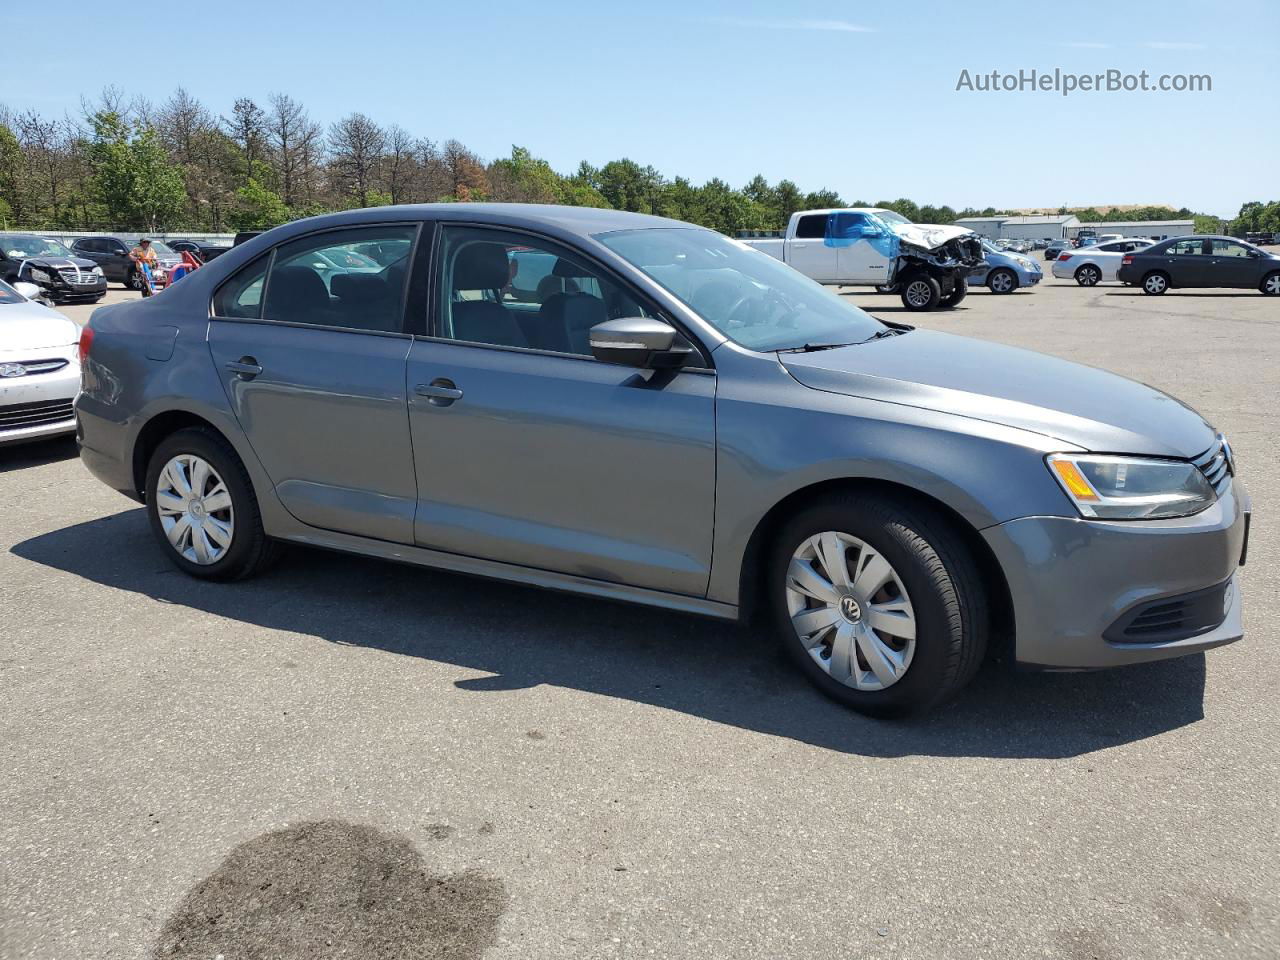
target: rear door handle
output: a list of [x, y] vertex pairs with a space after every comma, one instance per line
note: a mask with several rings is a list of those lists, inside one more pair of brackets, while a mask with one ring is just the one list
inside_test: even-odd
[[250, 380], [262, 373], [263, 369], [254, 358], [247, 356], [237, 361], [231, 361], [224, 364], [227, 370], [237, 374], [243, 380]]
[[447, 406], [463, 397], [463, 391], [447, 378], [437, 378], [429, 384], [416, 384], [415, 393], [419, 396], [426, 397], [433, 406]]

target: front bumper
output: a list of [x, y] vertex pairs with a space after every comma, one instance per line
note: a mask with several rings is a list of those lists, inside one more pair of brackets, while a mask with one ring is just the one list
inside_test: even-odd
[[[1055, 669], [1096, 669], [1152, 661], [1201, 651], [1242, 638], [1242, 596], [1234, 575], [1243, 558], [1250, 499], [1243, 485], [1235, 479], [1212, 507], [1193, 517], [1160, 521], [1110, 522], [1061, 517], [1027, 517], [990, 527], [981, 531], [1005, 572], [1014, 608], [1016, 661], [1021, 665]], [[1114, 642], [1103, 638], [1120, 619], [1139, 606], [1159, 598], [1173, 598], [1219, 585], [1232, 580], [1221, 622], [1196, 636], [1154, 643]]]
[[[25, 359], [36, 359], [31, 354], [38, 354], [41, 359], [61, 358], [67, 360], [67, 365], [53, 372], [0, 379], [0, 445], [30, 441], [74, 433], [76, 423], [72, 404], [79, 388], [80, 378], [79, 365], [74, 361], [75, 346], [22, 352]], [[17, 355], [0, 354], [0, 361], [21, 360]]]

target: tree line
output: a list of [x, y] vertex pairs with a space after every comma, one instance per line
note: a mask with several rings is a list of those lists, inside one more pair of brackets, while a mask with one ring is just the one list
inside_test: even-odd
[[[221, 232], [268, 228], [293, 219], [336, 210], [399, 203], [489, 201], [552, 203], [604, 207], [668, 216], [725, 231], [781, 229], [795, 210], [841, 206], [888, 207], [916, 222], [946, 224], [965, 217], [999, 215], [1006, 210], [917, 205], [909, 199], [846, 202], [832, 189], [804, 191], [789, 179], [772, 184], [760, 174], [739, 189], [716, 177], [700, 185], [625, 158], [596, 167], [584, 161], [570, 174], [561, 173], [523, 147], [513, 146], [509, 156], [486, 160], [455, 139], [436, 141], [356, 112], [326, 126], [290, 95], [276, 92], [260, 103], [249, 96], [236, 99], [228, 116], [216, 114], [180, 87], [162, 103], [127, 96], [109, 87], [94, 101], [82, 101], [79, 113], [58, 118], [0, 107], [0, 224], [9, 229]], [[1078, 211], [1081, 220], [1170, 219], [1194, 216], [1188, 211], [1154, 207], [1139, 211]], [[1240, 210], [1250, 223], [1278, 220], [1277, 204], [1255, 203]], [[1206, 230], [1216, 229], [1216, 218], [1206, 218]]]

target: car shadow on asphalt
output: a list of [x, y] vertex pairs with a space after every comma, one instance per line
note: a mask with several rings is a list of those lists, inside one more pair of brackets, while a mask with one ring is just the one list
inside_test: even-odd
[[45, 465], [78, 457], [78, 448], [73, 437], [69, 437], [42, 441], [0, 446], [0, 474], [22, 469]]
[[143, 509], [137, 508], [33, 537], [10, 548], [15, 555], [108, 587], [211, 613], [249, 627], [311, 635], [333, 643], [448, 663], [491, 675], [458, 681], [457, 687], [480, 694], [550, 684], [643, 703], [846, 753], [879, 757], [921, 755], [1050, 758], [1075, 756], [1147, 738], [1203, 719], [1204, 655], [1097, 673], [1020, 673], [990, 662], [957, 699], [924, 718], [901, 722], [871, 721], [824, 698], [792, 668], [766, 630], [313, 549], [291, 548], [277, 565], [256, 580], [232, 584], [206, 583], [178, 573], [151, 538]]

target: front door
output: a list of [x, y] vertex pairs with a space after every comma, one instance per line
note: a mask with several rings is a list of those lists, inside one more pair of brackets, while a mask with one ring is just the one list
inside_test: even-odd
[[1209, 241], [1210, 249], [1208, 272], [1214, 286], [1240, 288], [1256, 288], [1260, 281], [1258, 260], [1251, 256], [1249, 248], [1240, 243], [1224, 239], [1214, 239]]
[[[315, 233], [282, 245], [235, 274], [216, 294], [208, 345], [235, 415], [285, 508], [297, 519], [316, 528], [411, 544], [416, 491], [405, 391], [405, 370], [411, 339], [403, 330], [403, 295], [417, 226], [397, 224]], [[358, 252], [358, 245], [374, 240], [392, 242], [400, 253], [382, 263]]]
[[841, 212], [832, 215], [830, 223], [831, 236], [830, 240], [837, 252], [838, 274], [842, 281], [854, 284], [882, 284], [888, 282], [890, 261], [886, 251], [892, 243], [893, 238], [886, 235], [883, 229], [864, 214], [855, 212]]
[[696, 596], [705, 596], [709, 576], [715, 481], [714, 374], [709, 368], [663, 374], [604, 363], [590, 357], [588, 329], [605, 319], [654, 313], [606, 272], [572, 251], [539, 237], [474, 227], [446, 226], [436, 272], [433, 337], [415, 340], [408, 360], [409, 416], [418, 480], [417, 543], [423, 547], [587, 578]]

